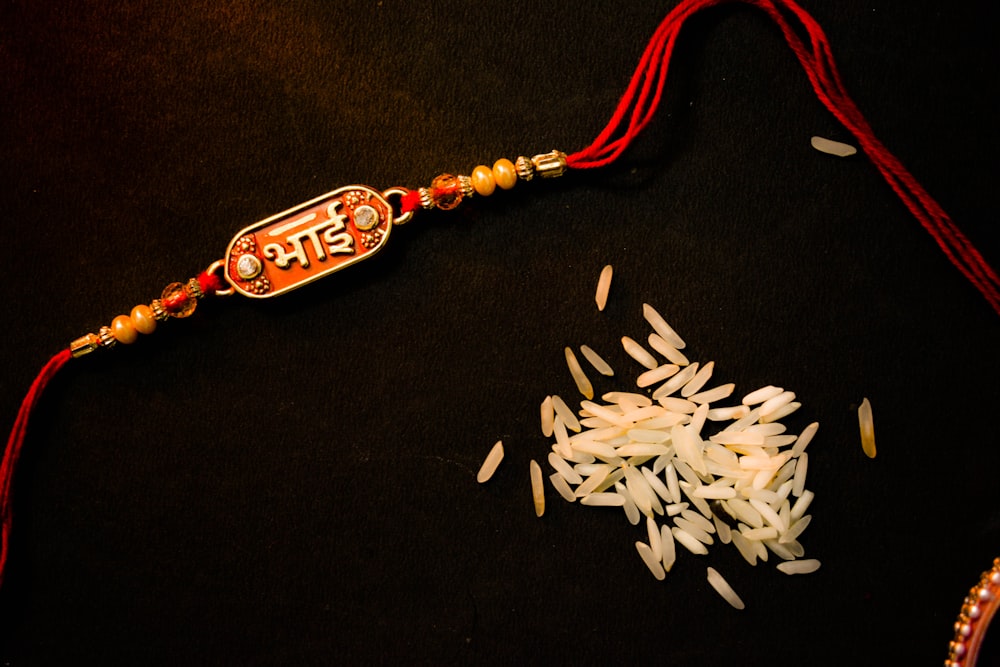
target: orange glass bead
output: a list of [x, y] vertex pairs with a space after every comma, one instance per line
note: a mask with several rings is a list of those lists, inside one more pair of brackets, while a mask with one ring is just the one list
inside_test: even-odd
[[111, 328], [114, 338], [119, 342], [126, 345], [135, 342], [138, 336], [138, 333], [130, 318], [124, 315], [119, 315], [112, 320]]
[[131, 310], [130, 319], [135, 328], [139, 333], [146, 334], [152, 333], [155, 329], [157, 324], [154, 313], [150, 307], [145, 305], [137, 305]]
[[449, 210], [453, 209], [459, 205], [463, 197], [460, 183], [457, 177], [450, 174], [441, 174], [434, 179], [431, 184], [431, 191], [434, 203], [437, 208], [444, 210]]
[[180, 318], [184, 318], [190, 316], [195, 310], [197, 303], [196, 299], [191, 295], [183, 283], [175, 282], [170, 284], [164, 289], [160, 300], [164, 309], [171, 317]]
[[505, 190], [513, 189], [517, 181], [517, 174], [514, 164], [508, 159], [503, 158], [496, 161], [492, 169], [492, 172], [497, 186]]
[[489, 196], [494, 193], [496, 186], [496, 182], [492, 170], [488, 167], [484, 165], [479, 165], [473, 171], [471, 175], [472, 185], [478, 195], [483, 196]]

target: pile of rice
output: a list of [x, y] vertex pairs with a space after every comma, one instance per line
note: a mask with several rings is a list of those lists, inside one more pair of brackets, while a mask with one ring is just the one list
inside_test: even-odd
[[[820, 568], [817, 559], [804, 559], [805, 550], [799, 539], [812, 519], [807, 512], [815, 494], [805, 488], [808, 460], [806, 449], [819, 427], [814, 422], [797, 434], [788, 434], [781, 420], [801, 407], [794, 392], [770, 384], [733, 399], [735, 384], [712, 384], [715, 364], [688, 361], [685, 342], [653, 307], [644, 303], [644, 316], [651, 328], [646, 347], [628, 336], [622, 339], [623, 348], [640, 367], [635, 389], [608, 392], [594, 401], [593, 386], [572, 348], [565, 349], [568, 368], [583, 398], [575, 412], [560, 395], [548, 395], [541, 403], [540, 418], [543, 435], [554, 440], [548, 457], [550, 486], [567, 502], [594, 507], [619, 507], [631, 525], [645, 525], [645, 540], [635, 542], [638, 555], [655, 578], [663, 581], [681, 551], [704, 556], [716, 542], [734, 547], [751, 566], [777, 556], [777, 569], [788, 574], [810, 573]], [[733, 606], [741, 610], [745, 605], [721, 574], [709, 566], [706, 577], [714, 589]], [[544, 514], [545, 496], [542, 468], [531, 460], [532, 498], [537, 516]], [[600, 375], [613, 376], [612, 367], [590, 347], [581, 346], [581, 354]], [[606, 266], [598, 286], [597, 303], [602, 307], [606, 301], [610, 271]], [[499, 442], [486, 463], [495, 470]]]

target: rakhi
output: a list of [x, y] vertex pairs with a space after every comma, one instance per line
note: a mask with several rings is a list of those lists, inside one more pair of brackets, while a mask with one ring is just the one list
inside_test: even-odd
[[[169, 287], [160, 298], [108, 323], [108, 327], [82, 337], [47, 364], [26, 398], [5, 451], [2, 474], [3, 551], [0, 558], [6, 559], [10, 527], [11, 506], [9, 497], [15, 462], [23, 442], [31, 409], [49, 379], [74, 355], [130, 342], [167, 320], [190, 315], [200, 296], [239, 292], [251, 298], [268, 298], [331, 273], [329, 267], [343, 268], [380, 250], [387, 242], [392, 228], [430, 208], [451, 208], [534, 176], [554, 175], [565, 170], [596, 168], [616, 161], [650, 121], [660, 102], [670, 58], [680, 29], [695, 12], [724, 2], [684, 2], [680, 3], [655, 32], [613, 118], [589, 147], [575, 153], [549, 153], [544, 157], [500, 162], [494, 168], [473, 170], [468, 177], [440, 177], [424, 188], [383, 190], [361, 187], [342, 188], [241, 231], [225, 251], [224, 258], [190, 281]], [[822, 102], [855, 134], [861, 146], [945, 252], [997, 309], [997, 278], [955, 227], [898, 162], [877, 142], [859, 112], [847, 96], [833, 66], [825, 36], [812, 19], [792, 2], [749, 2], [773, 18], [801, 62]], [[224, 255], [216, 250], [205, 258], [211, 260]], [[280, 227], [299, 222], [301, 227]], [[298, 271], [299, 279], [289, 278]]]

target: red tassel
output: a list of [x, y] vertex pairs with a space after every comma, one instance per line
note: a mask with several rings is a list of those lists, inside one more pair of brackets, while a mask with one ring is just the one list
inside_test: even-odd
[[11, 493], [15, 468], [26, 433], [30, 415], [40, 398], [45, 388], [58, 371], [73, 357], [68, 349], [58, 353], [44, 366], [27, 393], [18, 412], [0, 467], [0, 518], [2, 518], [2, 544], [0, 544], [0, 585], [2, 585], [7, 557], [12, 518], [11, 503]]
[[[764, 11], [778, 26], [803, 67], [817, 96], [834, 116], [855, 136], [862, 148], [909, 210], [932, 237], [954, 266], [974, 285], [996, 312], [1000, 315], [1000, 277], [936, 202], [885, 146], [880, 143], [858, 108], [846, 92], [835, 64], [827, 37], [814, 18], [792, 0], [685, 0], [672, 10], [655, 31], [625, 92], [610, 121], [590, 146], [567, 157], [567, 166], [574, 168], [593, 168], [606, 165], [617, 159], [652, 118], [660, 102], [672, 52], [680, 30], [686, 20], [702, 9], [735, 1], [745, 2]], [[801, 39], [798, 30], [803, 30], [809, 39], [808, 44]]]

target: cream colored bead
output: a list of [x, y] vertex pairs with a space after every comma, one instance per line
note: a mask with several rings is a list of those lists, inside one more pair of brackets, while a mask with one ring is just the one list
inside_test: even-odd
[[496, 161], [492, 169], [492, 172], [497, 186], [505, 190], [513, 189], [517, 181], [517, 174], [513, 163], [507, 159], [503, 158]]
[[496, 187], [496, 181], [493, 173], [491, 169], [484, 165], [479, 165], [473, 171], [471, 177], [472, 183], [476, 193], [482, 196], [488, 196], [492, 195]]
[[137, 339], [138, 333], [130, 317], [123, 315], [118, 315], [112, 322], [111, 326], [112, 334], [117, 341], [123, 344], [131, 344]]
[[136, 305], [132, 310], [129, 318], [137, 332], [144, 334], [151, 334], [156, 328], [157, 322], [153, 311], [149, 306], [143, 305]]

